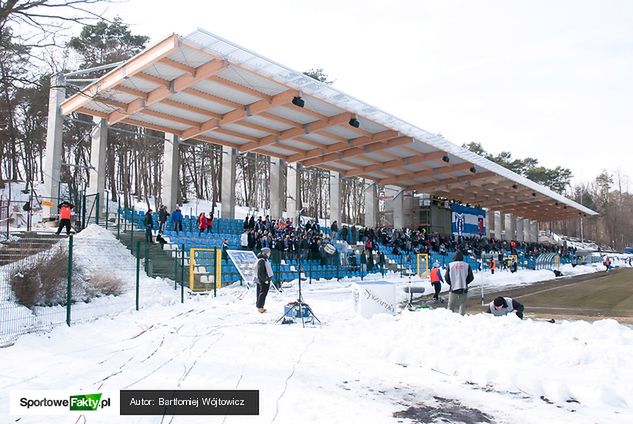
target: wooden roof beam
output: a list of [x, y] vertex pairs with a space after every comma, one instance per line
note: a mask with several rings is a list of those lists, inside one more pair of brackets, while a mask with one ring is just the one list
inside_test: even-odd
[[400, 136], [399, 135], [398, 131], [389, 130], [374, 134], [370, 137], [359, 137], [334, 144], [326, 146], [327, 145], [322, 145], [322, 147], [310, 150], [303, 154], [297, 155], [293, 155], [291, 158], [291, 162], [301, 162], [316, 158], [323, 157], [328, 154], [339, 152], [349, 149], [372, 144]]
[[429, 178], [436, 181], [440, 182], [443, 180], [435, 178], [435, 175], [439, 173], [445, 175], [450, 175], [450, 177], [454, 177], [450, 172], [461, 171], [466, 170], [473, 166], [469, 163], [462, 163], [460, 164], [448, 165], [440, 167], [434, 168], [425, 169], [420, 171], [413, 172], [401, 177], [394, 177], [384, 180], [380, 180], [380, 184], [397, 184], [399, 180], [405, 179]]
[[[408, 144], [413, 143], [413, 138], [405, 136], [400, 136], [384, 141], [361, 146], [320, 156], [312, 159], [304, 160], [303, 163], [306, 166], [315, 166], [326, 162], [335, 161], [340, 159], [344, 159], [360, 155], [364, 153], [369, 153]], [[357, 139], [350, 140], [350, 145], [356, 140]]]
[[182, 91], [198, 82], [211, 76], [225, 69], [229, 65], [224, 61], [214, 60], [198, 67], [194, 75], [188, 74], [183, 75], [169, 82], [169, 86], [162, 85], [148, 93], [142, 98], [138, 98], [127, 104], [125, 110], [120, 110], [112, 112], [108, 118], [108, 123], [111, 125], [121, 121], [129, 116], [134, 114], [151, 105], [159, 102], [167, 98], [172, 94]]
[[350, 119], [351, 114], [347, 112], [330, 117], [325, 120], [318, 120], [307, 124], [302, 127], [297, 127], [282, 131], [279, 135], [271, 135], [250, 143], [248, 143], [240, 147], [240, 152], [247, 152], [261, 148], [270, 145], [274, 144], [282, 140], [285, 140], [296, 137], [300, 135], [307, 134], [313, 131], [340, 124], [340, 123]]
[[188, 129], [183, 132], [183, 139], [194, 138], [198, 135], [232, 123], [237, 123], [248, 116], [255, 115], [268, 109], [276, 107], [283, 104], [291, 102], [294, 97], [298, 95], [297, 90], [288, 90], [269, 98], [257, 101], [251, 104], [239, 108], [225, 114], [219, 119], [212, 119], [205, 122], [198, 126]]
[[414, 186], [411, 186], [411, 190], [412, 189], [422, 193], [428, 193], [424, 190], [431, 190], [431, 189], [444, 187], [449, 188], [454, 184], [458, 184], [466, 181], [470, 181], [474, 180], [487, 178], [497, 174], [490, 172], [483, 172], [472, 175], [474, 176], [468, 176], [452, 177], [447, 180], [438, 180], [437, 183], [433, 183]]
[[446, 155], [446, 153], [442, 151], [420, 154], [404, 158], [395, 159], [378, 164], [362, 167], [354, 171], [348, 173], [348, 176], [356, 176], [380, 170], [385, 169], [413, 164], [430, 161], [441, 162], [442, 157]]
[[105, 76], [69, 98], [61, 104], [61, 114], [68, 115], [89, 103], [95, 96], [115, 87], [121, 83], [126, 79], [140, 72], [148, 66], [159, 61], [173, 52], [178, 47], [179, 39], [179, 35], [173, 34], [117, 68]]

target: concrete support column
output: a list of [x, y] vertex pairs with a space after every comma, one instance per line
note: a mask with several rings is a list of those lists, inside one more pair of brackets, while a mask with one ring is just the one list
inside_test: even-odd
[[494, 229], [494, 220], [495, 212], [489, 209], [485, 211], [486, 215], [485, 228], [485, 238], [489, 238], [495, 234]]
[[502, 212], [499, 212], [499, 222], [498, 237], [501, 240], [507, 240], [508, 238], [507, 234], [506, 233], [506, 214]]
[[538, 221], [532, 221], [531, 230], [532, 234], [532, 238], [534, 242], [538, 242], [539, 232], [539, 225]]
[[494, 215], [494, 238], [497, 239], [501, 239], [502, 236], [501, 231], [501, 221], [500, 223], [501, 216], [499, 212], [495, 210]]
[[[91, 140], [90, 163], [91, 167], [89, 171], [89, 182], [87, 194], [99, 194], [99, 207], [102, 211], [106, 209], [104, 192], [105, 188], [106, 169], [105, 171], [106, 163], [107, 135], [108, 133], [107, 120], [103, 118], [93, 118], [95, 125], [91, 134]], [[91, 203], [95, 204], [96, 196], [91, 198]], [[91, 209], [92, 205], [87, 208]]]
[[517, 241], [522, 242], [525, 240], [524, 233], [524, 219], [520, 217], [516, 220], [516, 237]]
[[179, 184], [179, 179], [180, 159], [179, 148], [180, 140], [179, 136], [173, 134], [165, 133], [163, 171], [162, 204], [166, 206], [169, 212], [175, 209], [178, 200]]
[[341, 178], [339, 172], [330, 171], [329, 187], [330, 191], [330, 222], [338, 221], [339, 228], [342, 228], [341, 223]]
[[400, 187], [394, 186], [386, 186], [385, 189], [386, 191], [394, 194], [396, 196], [394, 198], [386, 203], [385, 207], [393, 212], [393, 227], [396, 229], [400, 229], [405, 227], [404, 206], [404, 191]]
[[61, 113], [60, 105], [65, 99], [65, 78], [62, 74], [52, 75], [50, 82], [48, 121], [47, 134], [45, 164], [44, 162], [44, 196], [51, 197], [47, 200], [53, 201], [53, 206], [49, 207], [43, 207], [42, 213], [44, 218], [49, 218], [57, 213], [58, 194], [60, 177], [62, 154], [63, 116]]
[[287, 173], [287, 201], [286, 199], [287, 207], [287, 217], [289, 217], [295, 225], [298, 225], [298, 219], [301, 208], [301, 196], [300, 185], [301, 171], [302, 165], [298, 163], [288, 164]]
[[523, 219], [523, 233], [524, 241], [526, 242], [530, 242], [530, 220], [528, 219]]
[[231, 219], [235, 218], [235, 196], [236, 174], [236, 166], [237, 150], [234, 148], [223, 146], [222, 165], [222, 180], [221, 201], [222, 205], [221, 212], [221, 217]]
[[282, 203], [282, 177], [284, 161], [282, 159], [270, 157], [270, 213], [271, 219], [278, 219], [282, 217], [283, 204]]
[[365, 226], [369, 228], [373, 228], [377, 226], [378, 206], [378, 202], [376, 192], [376, 187], [375, 183], [371, 182], [369, 186], [365, 188]]
[[508, 240], [516, 240], [517, 238], [516, 233], [517, 221], [517, 217], [513, 214], [509, 215], [509, 219], [507, 223], [507, 230]]

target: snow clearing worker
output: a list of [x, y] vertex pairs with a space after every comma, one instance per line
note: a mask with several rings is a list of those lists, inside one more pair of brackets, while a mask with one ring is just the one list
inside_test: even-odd
[[255, 281], [257, 285], [257, 296], [256, 305], [258, 312], [263, 313], [267, 310], [264, 307], [265, 301], [272, 281], [273, 273], [271, 264], [269, 260], [271, 253], [270, 248], [264, 247], [258, 256], [258, 260], [256, 264], [256, 272]]
[[441, 283], [444, 282], [441, 274], [440, 265], [437, 261], [433, 265], [433, 267], [430, 272], [430, 280], [435, 292], [433, 298], [435, 302], [440, 302], [439, 295], [441, 288]]
[[71, 224], [71, 212], [74, 207], [71, 203], [65, 201], [58, 205], [60, 221], [56, 234], [59, 235], [64, 227], [66, 227], [66, 234], [70, 236]]
[[445, 274], [445, 279], [450, 288], [448, 307], [453, 313], [459, 311], [460, 315], [465, 315], [467, 304], [467, 298], [468, 286], [474, 279], [473, 273], [470, 265], [463, 260], [463, 253], [459, 250], [457, 250], [452, 261], [449, 265], [448, 269]]
[[490, 302], [487, 312], [492, 314], [495, 316], [504, 316], [510, 313], [514, 313], [521, 319], [523, 319], [524, 305], [513, 299], [509, 297], [501, 297], [501, 296], [494, 299], [494, 301]]

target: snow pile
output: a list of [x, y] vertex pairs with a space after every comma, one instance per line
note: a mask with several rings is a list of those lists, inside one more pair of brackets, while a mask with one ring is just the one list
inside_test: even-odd
[[[324, 325], [303, 329], [300, 324], [282, 325], [274, 324], [287, 302], [296, 298], [296, 286], [280, 295], [271, 291], [266, 306], [269, 312], [260, 315], [254, 311], [254, 291], [236, 285], [221, 291], [219, 297], [198, 296], [168, 307], [156, 303], [138, 312], [123, 313], [111, 320], [100, 320], [67, 328], [61, 326], [47, 336], [35, 335], [24, 336], [12, 347], [0, 350], [0, 360], [5, 366], [0, 385], [5, 391], [24, 389], [60, 389], [60, 383], [82, 391], [133, 389], [256, 389], [260, 391], [260, 417], [228, 417], [227, 422], [383, 423], [398, 422], [391, 414], [416, 406], [455, 400], [468, 407], [478, 409], [492, 417], [492, 422], [515, 422], [528, 423], [563, 422], [586, 423], [596, 422], [629, 423], [633, 407], [629, 398], [633, 369], [627, 366], [633, 354], [633, 330], [614, 321], [551, 323], [482, 314], [462, 317], [442, 309], [405, 312], [395, 316], [377, 315], [370, 320], [354, 316], [351, 289], [344, 285], [317, 283], [304, 285], [304, 296]], [[8, 397], [0, 397], [0, 422], [8, 422]], [[49, 423], [49, 417], [22, 417], [20, 423]], [[223, 422], [219, 419], [175, 418], [175, 422]], [[112, 423], [121, 421], [116, 417], [93, 418], [96, 423]], [[137, 423], [155, 423], [156, 417], [136, 417]]]

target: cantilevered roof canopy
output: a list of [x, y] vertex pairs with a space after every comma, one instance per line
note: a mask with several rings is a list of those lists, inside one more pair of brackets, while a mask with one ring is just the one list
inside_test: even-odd
[[62, 114], [77, 112], [107, 119], [109, 124], [124, 123], [179, 135], [183, 139], [195, 139], [235, 148], [242, 152], [254, 152], [338, 172], [345, 176], [357, 176], [419, 192], [429, 193], [537, 220], [547, 221], [598, 214], [585, 207], [438, 136], [423, 130], [300, 73], [287, 68], [208, 32], [199, 30], [186, 37], [172, 35], [126, 62], [62, 103]]

